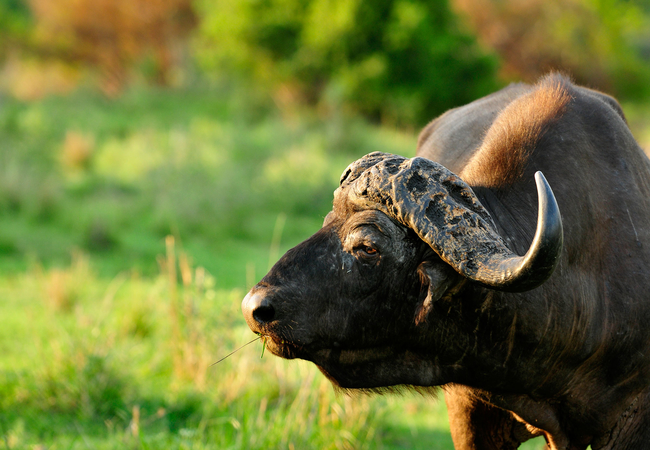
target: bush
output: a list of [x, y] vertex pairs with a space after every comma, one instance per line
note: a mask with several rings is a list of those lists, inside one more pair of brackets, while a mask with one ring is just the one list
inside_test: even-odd
[[227, 0], [208, 1], [200, 0], [195, 5], [202, 20], [195, 44], [199, 63], [204, 69], [218, 74], [235, 73], [248, 79], [261, 89], [271, 89], [275, 102], [281, 106], [298, 102], [318, 105], [325, 109], [352, 109], [374, 119], [396, 124], [421, 125], [440, 112], [486, 94], [495, 88], [496, 59], [479, 48], [473, 37], [461, 31], [445, 0], [428, 1], [414, 0], [386, 0], [369, 2], [341, 0], [257, 0], [234, 2]]
[[0, 0], [0, 30], [3, 30], [0, 34], [0, 58], [4, 58], [7, 52], [10, 48], [19, 44], [24, 44], [28, 39], [28, 32], [31, 22], [29, 11], [25, 3], [19, 0]]
[[196, 23], [190, 0], [171, 0], [160, 2], [142, 0], [30, 0], [29, 5], [35, 21], [34, 37], [38, 53], [71, 62], [79, 62], [97, 68], [101, 78], [101, 87], [105, 93], [112, 96], [121, 93], [137, 64], [142, 64], [141, 70], [145, 76], [162, 85], [173, 84], [174, 73], [183, 57], [183, 41]]
[[642, 0], [619, 1], [609, 0], [568, 0], [561, 2], [551, 2], [544, 0], [486, 2], [482, 0], [452, 0], [454, 7], [464, 15], [484, 44], [496, 50], [502, 58], [504, 76], [519, 80], [535, 81], [539, 76], [551, 70], [562, 70], [572, 75], [579, 83], [603, 90], [624, 99], [637, 100], [650, 97], [650, 6]]

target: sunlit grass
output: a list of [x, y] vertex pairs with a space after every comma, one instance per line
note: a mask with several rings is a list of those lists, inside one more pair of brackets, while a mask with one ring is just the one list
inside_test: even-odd
[[441, 403], [415, 396], [388, 398], [338, 395], [313, 365], [302, 361], [285, 361], [268, 354], [262, 357], [261, 344], [254, 343], [213, 366], [218, 359], [254, 337], [242, 320], [239, 306], [243, 290], [218, 290], [212, 276], [204, 268], [192, 265], [189, 258], [169, 236], [165, 255], [161, 255], [161, 272], [156, 278], [142, 278], [132, 273], [122, 273], [110, 280], [98, 277], [83, 255], [78, 255], [69, 267], [53, 269], [34, 267], [26, 273], [0, 277], [0, 325], [3, 356], [0, 360], [0, 433], [9, 449], [43, 446], [47, 448], [136, 448], [261, 449], [276, 448], [351, 449], [398, 448], [410, 437], [430, 444], [428, 448], [451, 448]]
[[69, 261], [71, 248], [84, 250], [100, 273], [109, 276], [121, 270], [136, 269], [149, 276], [157, 271], [155, 257], [168, 233], [177, 237], [199, 263], [211, 271], [224, 287], [243, 286], [244, 268], [251, 261], [262, 273], [274, 224], [280, 215], [287, 218], [280, 246], [285, 250], [317, 230], [329, 208], [340, 174], [350, 162], [364, 154], [378, 150], [412, 155], [415, 148], [415, 135], [372, 126], [354, 118], [318, 118], [311, 112], [288, 120], [270, 111], [251, 115], [254, 105], [243, 106], [220, 91], [135, 91], [113, 102], [82, 93], [28, 104], [8, 99], [0, 106], [0, 268], [25, 270], [31, 257], [48, 266]]

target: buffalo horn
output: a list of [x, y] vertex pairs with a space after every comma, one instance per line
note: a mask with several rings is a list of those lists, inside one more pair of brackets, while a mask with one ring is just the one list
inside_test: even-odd
[[497, 232], [492, 218], [471, 189], [464, 181], [440, 164], [420, 157], [407, 159], [400, 156], [376, 152], [366, 156], [350, 165], [341, 178], [341, 184], [335, 193], [335, 203], [344, 202], [351, 210], [375, 209], [383, 212], [414, 231], [446, 262], [462, 275], [472, 280], [494, 289], [513, 292], [525, 291], [537, 287], [549, 278], [559, 260], [562, 248], [563, 236], [561, 217], [552, 191], [541, 172], [535, 174], [539, 201], [537, 228], [531, 245], [525, 256], [520, 256], [511, 251]]

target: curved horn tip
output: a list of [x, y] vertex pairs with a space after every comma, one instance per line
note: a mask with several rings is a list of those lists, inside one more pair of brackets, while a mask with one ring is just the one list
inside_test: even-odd
[[490, 275], [484, 278], [480, 277], [477, 280], [486, 286], [498, 290], [510, 292], [523, 292], [536, 288], [549, 279], [558, 263], [562, 252], [563, 242], [563, 228], [559, 208], [552, 190], [542, 173], [538, 171], [535, 176], [538, 198], [538, 213], [536, 231], [526, 255], [502, 259], [494, 268]]
[[[535, 178], [538, 196], [538, 213], [536, 231], [529, 249], [521, 259], [521, 265], [513, 271], [513, 284], [506, 289], [510, 291], [525, 291], [537, 287], [546, 281], [552, 274], [560, 259], [563, 245], [563, 226], [559, 208], [552, 189], [541, 171], [536, 171]], [[518, 284], [517, 279], [521, 280]]]
[[536, 171], [535, 178], [538, 195], [538, 215], [537, 226], [533, 243], [539, 238], [544, 240], [543, 244], [553, 243], [555, 249], [560, 252], [563, 241], [563, 230], [562, 221], [559, 208], [553, 192], [545, 177], [541, 171]]

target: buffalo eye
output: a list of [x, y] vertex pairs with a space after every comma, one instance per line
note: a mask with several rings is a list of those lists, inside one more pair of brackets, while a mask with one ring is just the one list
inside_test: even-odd
[[378, 256], [379, 256], [379, 251], [374, 247], [367, 245], [363, 245], [358, 247], [357, 248], [357, 254], [362, 257], [367, 258], [374, 258]]

